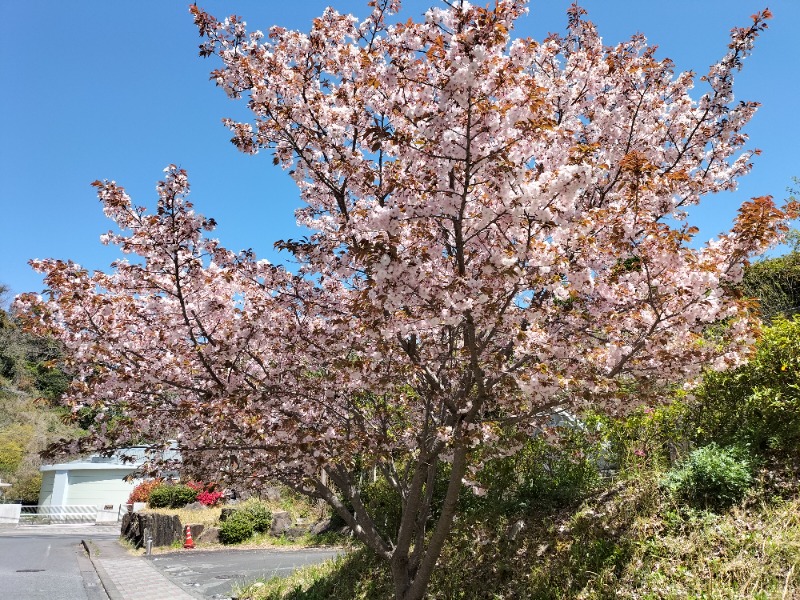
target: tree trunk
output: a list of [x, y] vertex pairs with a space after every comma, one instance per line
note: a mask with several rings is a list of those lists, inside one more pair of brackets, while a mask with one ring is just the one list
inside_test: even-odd
[[409, 559], [407, 554], [404, 556], [393, 556], [390, 564], [392, 577], [395, 590], [395, 596], [396, 600], [408, 600], [407, 593], [411, 587], [412, 581], [411, 575], [409, 571]]
[[466, 470], [466, 461], [467, 449], [464, 447], [455, 449], [451, 472], [441, 514], [425, 550], [422, 553], [417, 566], [412, 568], [408, 550], [398, 553], [396, 548], [391, 560], [391, 569], [395, 590], [396, 600], [423, 600], [434, 568], [442, 551], [443, 545], [450, 533], [455, 515], [457, 502], [462, 486], [462, 479]]

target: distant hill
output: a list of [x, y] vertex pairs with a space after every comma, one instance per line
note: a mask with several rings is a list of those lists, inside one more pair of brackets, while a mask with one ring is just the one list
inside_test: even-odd
[[[5, 308], [0, 308], [0, 479], [13, 485], [5, 491], [5, 500], [20, 500], [26, 503], [37, 503], [41, 478], [39, 470], [41, 463], [39, 454], [50, 444], [61, 438], [79, 436], [82, 430], [68, 423], [70, 414], [67, 409], [58, 405], [58, 400], [69, 384], [69, 376], [61, 367], [62, 350], [54, 340], [32, 336], [21, 331], [11, 313]], [[0, 299], [5, 300], [7, 288], [0, 283]]]

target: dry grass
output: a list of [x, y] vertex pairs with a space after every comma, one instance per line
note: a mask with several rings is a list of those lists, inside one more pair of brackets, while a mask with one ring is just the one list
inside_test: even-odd
[[328, 518], [330, 510], [325, 502], [314, 501], [287, 488], [282, 487], [280, 500], [274, 501], [262, 499], [272, 512], [286, 511], [291, 515], [293, 522], [317, 522]]
[[[699, 597], [710, 599], [759, 598], [800, 598], [800, 499], [736, 508], [724, 514], [689, 512], [682, 514], [667, 513], [665, 517], [654, 516], [649, 522], [655, 535], [645, 536], [643, 531], [639, 533], [635, 552], [620, 578], [620, 597], [682, 598]], [[649, 523], [643, 519], [642, 526]]]
[[144, 512], [148, 512], [172, 516], [177, 515], [184, 526], [188, 524], [201, 524], [207, 527], [218, 525], [222, 507], [212, 507], [196, 510], [188, 510], [184, 508], [177, 509], [165, 508], [149, 508]]

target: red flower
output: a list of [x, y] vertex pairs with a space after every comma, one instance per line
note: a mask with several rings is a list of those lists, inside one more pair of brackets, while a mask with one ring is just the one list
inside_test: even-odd
[[196, 500], [206, 506], [215, 506], [223, 496], [223, 492], [210, 492], [204, 491], [199, 493]]

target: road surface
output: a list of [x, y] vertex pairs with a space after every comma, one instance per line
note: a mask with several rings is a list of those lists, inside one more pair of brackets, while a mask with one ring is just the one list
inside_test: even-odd
[[285, 576], [301, 566], [321, 562], [340, 554], [342, 550], [328, 549], [279, 550], [271, 550], [185, 551], [177, 553], [155, 555], [149, 559], [162, 573], [185, 589], [189, 589], [205, 598], [218, 600], [230, 598], [230, 592], [235, 584], [254, 580], [262, 577]]
[[[2, 527], [0, 531], [0, 597], [17, 600], [103, 600], [107, 598], [98, 578], [80, 543], [89, 529], [97, 538], [99, 529], [62, 527], [58, 528], [43, 527], [17, 528]], [[102, 532], [98, 536], [109, 535]]]

